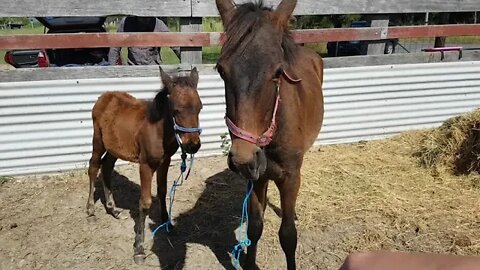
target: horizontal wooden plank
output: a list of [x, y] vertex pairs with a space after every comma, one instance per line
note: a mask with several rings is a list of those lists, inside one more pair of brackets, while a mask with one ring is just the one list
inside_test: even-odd
[[84, 33], [62, 34], [32, 35], [18, 35], [0, 36], [0, 49], [28, 49], [51, 48], [79, 48], [102, 47], [150, 47], [183, 46], [187, 47], [206, 46], [210, 45], [210, 33], [195, 33], [163, 32], [161, 33]]
[[[103, 16], [121, 14], [126, 14], [144, 16], [162, 16], [197, 17], [218, 16], [214, 0], [144, 0], [140, 1], [122, 0], [111, 0], [105, 1], [85, 0], [81, 1], [71, 0], [24, 0], [18, 1], [0, 0], [0, 17], [49, 16]], [[407, 13], [468, 11], [479, 10], [478, 0], [425, 0], [421, 1], [413, 0], [378, 0], [374, 1], [368, 0], [339, 0], [335, 1], [323, 0], [299, 0], [295, 11], [295, 15], [309, 15], [354, 14], [383, 13]], [[281, 0], [265, 0], [266, 4], [270, 6], [276, 6]], [[237, 3], [247, 2], [247, 0], [236, 0]]]
[[446, 25], [424, 26], [395, 27], [388, 28], [388, 38], [404, 38], [408, 37], [412, 38], [425, 37], [448, 36], [480, 36], [480, 24], [460, 24], [458, 25]]
[[[434, 12], [476, 11], [480, 9], [478, 0], [424, 0], [420, 1], [414, 0], [405, 0], [401, 1], [395, 0], [378, 0], [374, 1], [368, 0], [338, 0], [334, 1], [328, 0], [298, 0], [297, 6], [294, 12], [295, 15], [321, 15], [344, 14], [397, 13], [413, 13]], [[215, 4], [215, 0], [196, 0], [192, 2], [192, 15], [197, 17], [218, 16], [218, 12]], [[264, 2], [269, 6], [276, 7], [281, 0], [265, 0]], [[250, 1], [248, 0], [235, 0], [237, 4]]]
[[[158, 66], [153, 65], [137, 66], [126, 66], [100, 66], [72, 67], [64, 68], [60, 67], [44, 68], [30, 68], [7, 70], [0, 70], [0, 82], [30, 81], [53, 80], [61, 80], [93, 78], [123, 78], [146, 77], [152, 77], [159, 76], [159, 71]], [[178, 65], [162, 65], [162, 68], [168, 73], [173, 74], [187, 70], [191, 70], [192, 65], [184, 64]], [[217, 74], [214, 69], [214, 65], [193, 65], [203, 74]]]
[[382, 28], [337, 28], [335, 29], [322, 29], [300, 30], [293, 31], [292, 35], [296, 43], [315, 43], [333, 41], [363, 40], [377, 40], [381, 38], [381, 34]]
[[0, 0], [0, 17], [25, 17], [68, 16], [102, 16], [122, 14], [144, 16], [172, 16], [191, 17], [191, 0], [144, 0], [140, 1], [124, 0], [110, 0], [106, 1], [90, 0], [18, 0], [14, 1], [10, 0]]
[[[93, 78], [113, 78], [136, 77], [147, 77], [158, 76], [158, 66], [109, 66], [107, 67], [82, 67], [60, 68], [23, 69], [0, 71], [0, 82], [36, 81], [43, 80], [78, 79]], [[440, 52], [429, 52], [403, 54], [381, 55], [324, 58], [325, 68], [358, 67], [367, 66], [403, 64], [467, 61], [480, 61], [480, 50], [473, 50], [471, 51], [464, 51], [461, 60], [458, 52], [445, 52], [445, 57], [442, 61]], [[212, 64], [207, 65], [193, 65], [198, 68], [200, 73], [205, 75], [210, 74], [217, 74]], [[191, 65], [175, 65], [169, 66], [165, 65], [164, 69], [169, 72], [179, 72], [183, 70], [189, 70]]]
[[480, 61], [480, 50], [474, 50], [470, 51], [462, 51], [462, 58], [459, 58], [459, 52], [445, 52], [443, 61], [440, 52], [433, 52], [429, 53], [425, 52], [415, 53], [403, 53], [387, 55], [374, 55], [362, 56], [340, 57], [324, 58], [326, 68], [356, 67], [384, 65], [405, 64], [430, 63], [445, 62], [470, 61]]
[[[200, 47], [218, 45], [222, 42], [221, 33], [216, 32], [176, 33], [171, 32], [167, 33], [86, 33], [64, 34], [34, 35], [10, 35], [0, 36], [0, 49], [28, 49], [51, 48], [76, 48], [99, 47], [164, 47], [171, 46], [194, 47]], [[362, 28], [324, 29], [300, 30], [293, 31], [293, 37], [297, 43], [315, 43], [333, 41], [362, 40], [379, 40], [385, 37], [392, 38], [408, 38], [423, 37], [446, 36], [480, 36], [480, 24], [472, 25], [462, 25], [455, 25], [419, 26], [396, 27], [384, 28], [380, 27]]]

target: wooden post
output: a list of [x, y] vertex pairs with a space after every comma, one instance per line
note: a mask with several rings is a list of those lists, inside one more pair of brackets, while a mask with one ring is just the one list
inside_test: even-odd
[[[181, 47], [181, 64], [202, 64], [202, 47]], [[181, 17], [180, 20], [180, 32], [202, 32], [202, 17]]]
[[[445, 36], [441, 36], [439, 37], [435, 37], [435, 41], [434, 46], [436, 48], [441, 47], [445, 47], [446, 39], [446, 37]], [[450, 13], [440, 13], [439, 18], [439, 24], [447, 24], [449, 23]]]
[[[368, 17], [371, 22], [370, 27], [382, 27], [383, 29], [381, 35], [383, 39], [384, 36], [386, 40], [388, 29], [389, 23], [389, 19], [388, 15], [373, 15]], [[385, 40], [381, 40], [379, 41], [370, 41], [368, 44], [367, 54], [370, 55], [377, 55], [384, 54], [385, 48]]]

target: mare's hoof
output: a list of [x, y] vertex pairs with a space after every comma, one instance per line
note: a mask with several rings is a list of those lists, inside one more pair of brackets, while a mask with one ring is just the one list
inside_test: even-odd
[[116, 208], [112, 208], [114, 209], [107, 209], [107, 212], [115, 218], [120, 220], [127, 219], [128, 217], [127, 215], [123, 214], [123, 211]]
[[144, 254], [135, 254], [134, 256], [134, 260], [137, 265], [143, 265], [145, 261], [146, 255]]

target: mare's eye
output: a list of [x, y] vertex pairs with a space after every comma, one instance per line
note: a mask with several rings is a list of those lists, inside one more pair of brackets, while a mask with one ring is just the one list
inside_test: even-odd
[[282, 68], [278, 68], [275, 73], [273, 79], [279, 79], [282, 74], [283, 74], [283, 70]]
[[225, 74], [224, 68], [219, 64], [218, 65], [217, 63], [216, 68], [221, 77], [224, 78]]

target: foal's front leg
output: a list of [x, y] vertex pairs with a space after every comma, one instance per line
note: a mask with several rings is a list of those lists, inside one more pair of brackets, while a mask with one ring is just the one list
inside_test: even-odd
[[157, 169], [157, 195], [159, 200], [160, 206], [160, 222], [163, 223], [168, 221], [168, 213], [166, 204], [167, 184], [167, 179], [168, 171], [170, 164], [171, 160], [170, 156], [164, 160], [164, 161]]
[[143, 247], [145, 235], [144, 232], [146, 215], [147, 215], [152, 203], [151, 186], [152, 178], [154, 171], [149, 164], [145, 163], [140, 163], [141, 192], [140, 200], [139, 205], [139, 217], [135, 226], [135, 231], [134, 256], [134, 261], [138, 264], [142, 264], [145, 259], [144, 245]]

